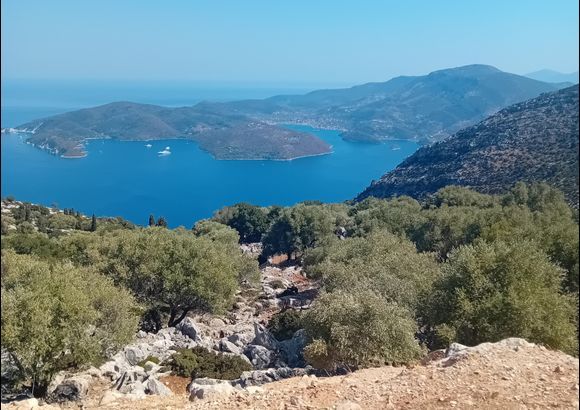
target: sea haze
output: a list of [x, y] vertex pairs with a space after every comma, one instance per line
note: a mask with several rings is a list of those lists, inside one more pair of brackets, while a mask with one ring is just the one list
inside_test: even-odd
[[[84, 213], [105, 216], [120, 216], [139, 224], [146, 224], [149, 215], [164, 216], [172, 227], [182, 225], [190, 228], [196, 220], [210, 217], [214, 211], [224, 206], [244, 201], [260, 205], [289, 205], [306, 200], [319, 200], [325, 202], [338, 202], [353, 198], [375, 179], [393, 168], [418, 148], [416, 143], [409, 141], [395, 141], [379, 144], [348, 142], [341, 139], [337, 131], [319, 130], [304, 126], [288, 126], [298, 130], [311, 132], [333, 145], [333, 154], [290, 161], [219, 161], [198, 147], [194, 142], [182, 140], [151, 141], [148, 149], [145, 142], [126, 142], [110, 140], [94, 140], [87, 143], [88, 156], [81, 159], [63, 159], [26, 144], [23, 136], [3, 133], [1, 140], [2, 195], [36, 203], [76, 209]], [[49, 105], [49, 98], [35, 101], [31, 98], [10, 99], [3, 95], [2, 127], [10, 127], [35, 119], [102, 102], [86, 96], [75, 101], [72, 94], [54, 98], [55, 104]], [[222, 89], [214, 94], [234, 99], [263, 96], [264, 90], [227, 92]], [[138, 102], [165, 103], [169, 105], [184, 105], [183, 97], [171, 101], [167, 94], [157, 97], [139, 98]], [[156, 153], [170, 146], [171, 155], [161, 157]], [[283, 90], [271, 89], [270, 95]], [[18, 103], [9, 106], [10, 100]]]

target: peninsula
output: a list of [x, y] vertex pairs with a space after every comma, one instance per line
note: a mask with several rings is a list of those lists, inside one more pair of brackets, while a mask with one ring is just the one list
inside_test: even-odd
[[30, 122], [8, 131], [14, 133], [24, 133], [30, 135], [26, 142], [66, 158], [86, 156], [85, 144], [87, 140], [96, 139], [138, 140], [144, 141], [181, 138], [193, 140], [217, 159], [274, 159], [287, 160], [307, 156], [327, 154], [331, 152], [331, 145], [308, 133], [294, 131], [244, 116], [217, 114], [200, 107], [185, 107], [173, 108], [128, 102], [116, 102], [96, 107], [74, 111]]

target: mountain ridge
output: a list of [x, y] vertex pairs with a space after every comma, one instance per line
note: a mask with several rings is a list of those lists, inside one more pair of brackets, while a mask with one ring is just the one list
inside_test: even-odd
[[527, 77], [541, 81], [555, 83], [572, 83], [569, 85], [572, 85], [579, 82], [579, 72], [577, 71], [569, 73], [563, 73], [558, 71], [547, 69], [544, 69], [532, 72], [524, 75]]
[[571, 204], [578, 208], [578, 85], [550, 93], [545, 93], [536, 98], [510, 106], [489, 117], [476, 125], [463, 129], [447, 139], [422, 148], [402, 162], [397, 168], [371, 183], [356, 199], [361, 200], [369, 196], [388, 197], [395, 195], [406, 195], [422, 198], [447, 185], [467, 186], [485, 193], [501, 193], [518, 181], [544, 181], [562, 190]]
[[378, 142], [394, 139], [406, 139], [427, 143], [442, 139], [464, 127], [472, 124], [508, 105], [534, 97], [544, 92], [557, 90], [559, 86], [504, 72], [494, 67], [480, 64], [433, 71], [425, 76], [399, 76], [385, 82], [363, 84], [344, 89], [316, 90], [303, 95], [281, 95], [259, 100], [246, 100], [224, 103], [202, 102], [193, 106], [173, 108], [126, 102], [111, 103], [29, 122], [16, 128], [30, 134], [29, 142], [57, 154], [68, 156], [83, 156], [85, 140], [96, 138], [112, 138], [132, 140], [186, 138], [196, 141], [218, 159], [286, 159], [329, 153], [332, 149], [327, 143], [310, 134], [291, 131], [279, 125], [289, 123], [310, 125], [314, 127], [340, 130], [342, 138], [353, 141]]

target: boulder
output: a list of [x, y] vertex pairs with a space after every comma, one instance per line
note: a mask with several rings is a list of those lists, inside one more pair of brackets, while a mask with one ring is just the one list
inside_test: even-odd
[[201, 332], [198, 326], [192, 318], [187, 317], [181, 321], [176, 327], [182, 334], [188, 337], [195, 342], [198, 343], [202, 342], [202, 337]]
[[270, 350], [263, 346], [259, 345], [248, 345], [244, 353], [250, 360], [253, 366], [257, 369], [265, 369], [269, 367], [273, 364], [276, 358], [276, 353]]
[[462, 351], [463, 351], [469, 348], [470, 347], [457, 343], [453, 343], [446, 349], [445, 353], [445, 357], [450, 357], [455, 355]]
[[115, 402], [119, 399], [124, 397], [125, 396], [121, 393], [115, 390], [107, 390], [103, 395], [100, 400], [99, 403], [100, 406], [103, 406], [111, 404]]
[[202, 379], [194, 379], [187, 388], [190, 395], [190, 400], [214, 398], [227, 396], [235, 392], [236, 389], [230, 382], [221, 380], [204, 378]]
[[169, 396], [173, 394], [171, 390], [157, 379], [150, 377], [145, 383], [145, 392], [149, 394], [156, 395], [165, 396]]
[[243, 347], [244, 345], [249, 343], [253, 338], [249, 339], [251, 340], [246, 340], [249, 338], [244, 337], [244, 335], [237, 333], [236, 333], [227, 337], [228, 341], [234, 344], [238, 347]]
[[136, 396], [144, 396], [146, 393], [146, 387], [142, 382], [138, 380], [132, 381], [125, 380], [122, 384], [117, 387], [117, 389], [120, 393], [127, 394], [132, 394]]
[[242, 373], [242, 375], [238, 379], [231, 381], [232, 385], [244, 388], [251, 386], [257, 386], [287, 378], [307, 375], [314, 373], [314, 369], [310, 367], [304, 368], [294, 368], [282, 367], [280, 368], [271, 368], [263, 370], [247, 371]]
[[128, 363], [132, 366], [134, 366], [146, 357], [145, 353], [139, 347], [133, 346], [127, 346], [124, 351], [125, 358]]
[[2, 386], [9, 385], [16, 383], [20, 378], [20, 371], [13, 358], [6, 350], [2, 349], [1, 354], [1, 376]]
[[279, 343], [281, 355], [282, 360], [290, 367], [300, 367], [304, 366], [303, 350], [306, 344], [306, 335], [305, 330], [301, 329], [296, 331], [291, 339], [285, 340]]
[[76, 376], [64, 379], [52, 392], [47, 395], [47, 402], [52, 403], [63, 403], [69, 401], [77, 401], [85, 398], [92, 380], [90, 376]]
[[237, 355], [241, 355], [242, 351], [240, 347], [239, 347], [235, 344], [229, 341], [229, 340], [225, 338], [220, 340], [219, 345], [219, 350], [223, 352], [227, 352], [232, 353]]
[[279, 347], [278, 341], [275, 338], [264, 326], [258, 323], [254, 323], [254, 330], [255, 336], [251, 344], [256, 345], [262, 346], [268, 349], [268, 350], [277, 351]]
[[224, 328], [225, 327], [225, 323], [222, 319], [214, 317], [209, 320], [208, 326], [213, 330], [220, 330]]
[[99, 372], [100, 370], [102, 376], [107, 377], [111, 380], [116, 380], [124, 373], [128, 370], [130, 366], [126, 362], [125, 360], [118, 357], [114, 360], [105, 363], [99, 367]]

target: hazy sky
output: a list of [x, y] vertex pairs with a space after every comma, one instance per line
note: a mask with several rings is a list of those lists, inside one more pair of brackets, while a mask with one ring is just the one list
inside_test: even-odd
[[156, 80], [304, 84], [347, 84], [386, 80], [394, 76], [424, 74], [436, 69], [475, 63], [491, 64], [503, 70], [522, 74], [544, 68], [568, 72], [578, 70], [578, 0], [407, 0], [403, 1], [279, 0], [195, 1], [163, 0], [2, 0], [2, 78], [47, 79]]

